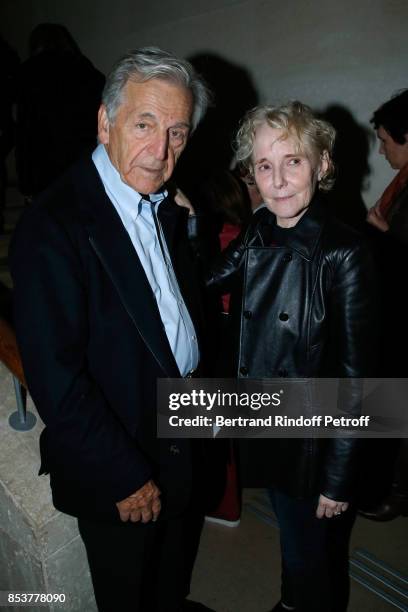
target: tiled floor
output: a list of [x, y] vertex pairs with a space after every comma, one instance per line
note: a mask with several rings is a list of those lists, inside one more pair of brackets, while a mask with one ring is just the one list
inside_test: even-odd
[[[220, 612], [268, 612], [279, 599], [280, 568], [279, 553], [279, 533], [272, 513], [263, 491], [259, 490], [249, 490], [245, 492], [243, 516], [239, 528], [230, 528], [206, 523], [194, 572], [191, 598], [202, 602]], [[358, 517], [352, 534], [350, 571], [352, 575], [349, 612], [389, 612], [397, 610], [408, 610], [408, 518], [401, 518], [385, 523], [377, 523]], [[382, 599], [380, 593], [389, 600]]]

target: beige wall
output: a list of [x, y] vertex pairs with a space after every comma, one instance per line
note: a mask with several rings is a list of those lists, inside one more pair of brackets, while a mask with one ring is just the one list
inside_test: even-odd
[[[113, 61], [128, 48], [146, 44], [154, 44], [186, 56], [203, 51], [209, 51], [247, 69], [251, 75], [261, 101], [282, 101], [288, 98], [298, 98], [321, 110], [334, 103], [346, 107], [358, 122], [367, 126], [372, 111], [395, 91], [408, 85], [407, 67], [408, 47], [406, 29], [408, 21], [408, 1], [403, 0], [287, 0], [283, 3], [272, 0], [146, 0], [142, 3], [134, 0], [101, 0], [92, 2], [84, 0], [2, 0], [0, 7], [0, 30], [24, 57], [27, 37], [32, 26], [42, 21], [63, 22], [71, 31], [85, 54], [105, 73]], [[393, 173], [373, 148], [370, 159], [372, 170], [364, 197], [367, 203], [374, 202]]]

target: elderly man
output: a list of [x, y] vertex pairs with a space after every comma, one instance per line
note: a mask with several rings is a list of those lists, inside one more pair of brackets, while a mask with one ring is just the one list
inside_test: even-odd
[[172, 612], [191, 608], [184, 600], [188, 589], [185, 533], [192, 488], [191, 441], [158, 440], [156, 436], [156, 379], [191, 375], [199, 364], [198, 333], [198, 299], [185, 231], [185, 212], [170, 199], [166, 186], [191, 132], [203, 116], [208, 103], [208, 91], [190, 64], [154, 47], [132, 51], [119, 61], [107, 79], [98, 118], [99, 144], [91, 157], [82, 160], [38, 198], [22, 218], [13, 241], [10, 260], [15, 292], [15, 322], [30, 393], [46, 426], [40, 440], [42, 463], [40, 473], [50, 473], [54, 507], [78, 518], [79, 529], [87, 551], [99, 611], [159, 611]]

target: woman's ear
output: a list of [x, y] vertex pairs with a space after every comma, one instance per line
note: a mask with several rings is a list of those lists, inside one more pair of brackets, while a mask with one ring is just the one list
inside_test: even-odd
[[322, 154], [320, 160], [319, 168], [318, 173], [318, 181], [320, 181], [327, 173], [329, 169], [330, 164], [328, 151], [326, 149]]

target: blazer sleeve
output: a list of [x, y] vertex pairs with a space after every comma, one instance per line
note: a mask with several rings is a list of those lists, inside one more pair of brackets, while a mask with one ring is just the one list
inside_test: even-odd
[[112, 503], [122, 500], [142, 486], [151, 476], [150, 466], [132, 438], [115, 415], [97, 382], [93, 377], [87, 359], [87, 346], [89, 333], [86, 273], [77, 246], [63, 224], [46, 210], [34, 205], [23, 217], [16, 231], [10, 250], [10, 265], [14, 286], [14, 300], [16, 333], [30, 394], [46, 427], [45, 440], [42, 440], [43, 470], [57, 474], [74, 490], [84, 495], [84, 499], [92, 499], [95, 505]]
[[[342, 380], [340, 381], [338, 407], [344, 416], [357, 416], [361, 415], [362, 378], [375, 375], [375, 356], [377, 351], [376, 338], [376, 296], [374, 268], [370, 252], [364, 243], [347, 249], [339, 255], [339, 260], [334, 263], [334, 277], [330, 300], [331, 326], [335, 331], [336, 337], [335, 343], [336, 349], [337, 374]], [[360, 447], [359, 439], [349, 437], [328, 439], [328, 446], [324, 464], [322, 494], [337, 501], [348, 501], [352, 495], [356, 477]]]

